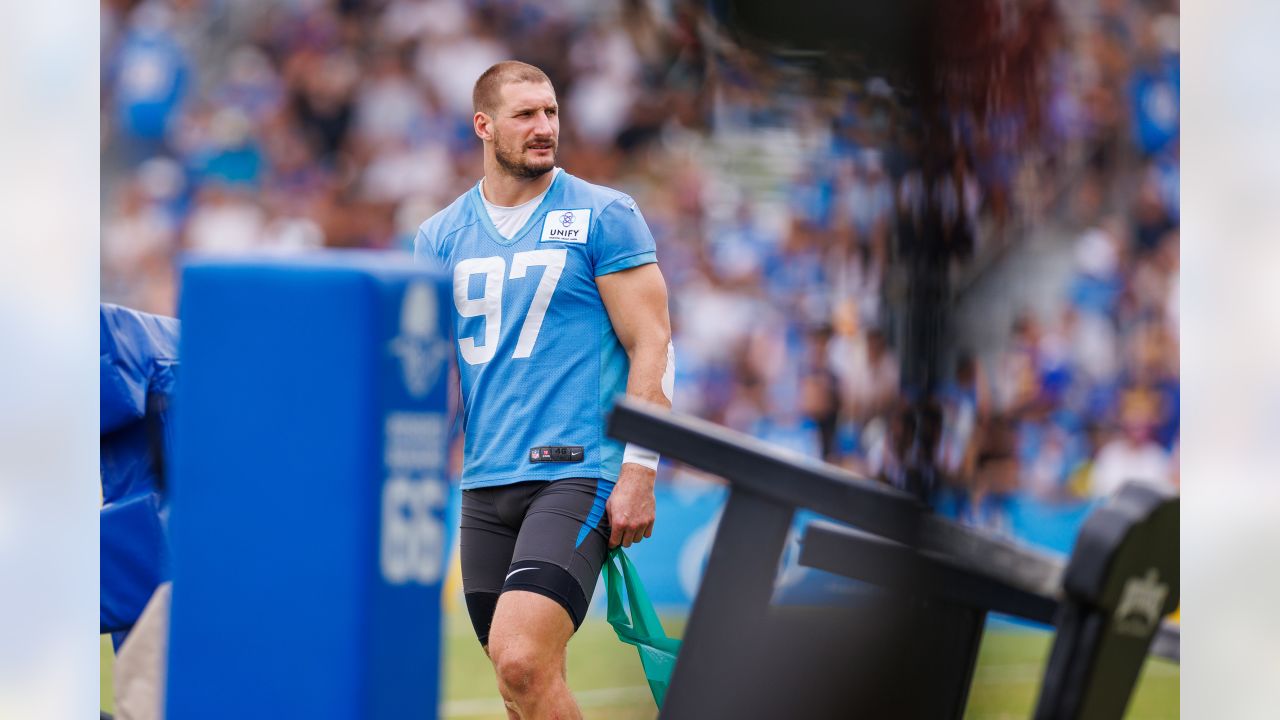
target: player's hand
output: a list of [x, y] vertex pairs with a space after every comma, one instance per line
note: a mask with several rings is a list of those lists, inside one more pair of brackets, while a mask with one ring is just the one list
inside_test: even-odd
[[627, 547], [651, 536], [655, 518], [654, 482], [657, 472], [633, 463], [623, 463], [619, 478], [606, 504], [606, 509], [612, 530], [609, 543], [610, 548], [620, 546]]

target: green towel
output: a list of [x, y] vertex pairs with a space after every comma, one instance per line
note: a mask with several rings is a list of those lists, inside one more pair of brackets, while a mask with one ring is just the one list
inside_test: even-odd
[[607, 618], [621, 641], [637, 648], [643, 668], [657, 706], [661, 707], [670, 683], [680, 645], [680, 640], [668, 637], [665, 633], [634, 566], [619, 547], [610, 551], [602, 571], [607, 593]]

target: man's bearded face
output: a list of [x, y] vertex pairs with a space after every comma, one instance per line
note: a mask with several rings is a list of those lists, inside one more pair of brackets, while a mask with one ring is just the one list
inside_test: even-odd
[[553, 89], [546, 83], [513, 83], [502, 88], [503, 101], [493, 120], [493, 142], [496, 160], [506, 173], [514, 177], [529, 179], [539, 177], [555, 168], [559, 128], [558, 108]]

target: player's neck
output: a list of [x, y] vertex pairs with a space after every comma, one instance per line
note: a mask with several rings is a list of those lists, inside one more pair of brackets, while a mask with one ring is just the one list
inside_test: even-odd
[[487, 167], [480, 190], [487, 201], [500, 207], [511, 207], [523, 204], [547, 190], [557, 172], [553, 169], [535, 178], [525, 178], [515, 177], [501, 171], [494, 162], [494, 167]]

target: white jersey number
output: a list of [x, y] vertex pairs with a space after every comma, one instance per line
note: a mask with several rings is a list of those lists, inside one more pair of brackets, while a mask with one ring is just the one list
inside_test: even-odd
[[[472, 365], [486, 363], [495, 356], [502, 325], [502, 297], [507, 264], [501, 256], [462, 260], [456, 265], [453, 277], [454, 302], [461, 317], [485, 316], [484, 345], [476, 345], [476, 338], [468, 337], [458, 339], [462, 359]], [[530, 357], [567, 259], [567, 251], [563, 249], [544, 249], [515, 253], [512, 258], [509, 280], [525, 279], [527, 270], [530, 266], [545, 266], [544, 271], [524, 319], [512, 357], [517, 359]], [[469, 298], [471, 276], [485, 274], [484, 293], [480, 298]]]

